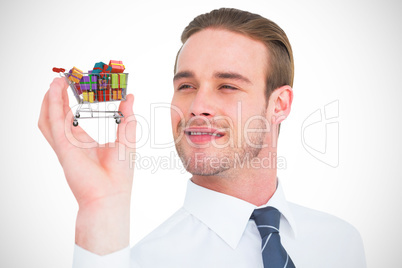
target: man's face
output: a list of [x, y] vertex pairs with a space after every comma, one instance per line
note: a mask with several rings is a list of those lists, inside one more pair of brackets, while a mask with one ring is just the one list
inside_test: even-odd
[[227, 171], [236, 169], [236, 159], [243, 161], [244, 157], [253, 158], [259, 154], [261, 149], [267, 142], [266, 133], [270, 128], [267, 120], [265, 94], [268, 59], [268, 51], [263, 43], [252, 39], [241, 34], [219, 29], [205, 29], [191, 36], [183, 46], [178, 58], [176, 72], [174, 79], [174, 93], [172, 101], [172, 127], [178, 153], [188, 171], [194, 175], [224, 175]]

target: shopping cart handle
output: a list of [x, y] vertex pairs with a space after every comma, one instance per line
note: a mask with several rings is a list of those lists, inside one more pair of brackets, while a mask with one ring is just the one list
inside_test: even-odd
[[62, 68], [58, 68], [54, 67], [52, 70], [54, 71], [52, 72], [60, 73], [60, 72], [64, 73], [65, 71], [66, 70]]

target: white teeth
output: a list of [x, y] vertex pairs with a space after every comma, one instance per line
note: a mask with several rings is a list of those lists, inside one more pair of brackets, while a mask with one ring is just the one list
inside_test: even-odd
[[220, 137], [223, 135], [216, 133], [198, 132], [189, 132], [190, 135], [208, 135]]

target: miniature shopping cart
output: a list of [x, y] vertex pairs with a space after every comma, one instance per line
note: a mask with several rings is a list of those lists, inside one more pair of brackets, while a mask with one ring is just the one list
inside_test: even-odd
[[128, 73], [99, 73], [95, 74], [89, 73], [82, 73], [82, 77], [79, 82], [75, 82], [70, 79], [71, 73], [65, 73], [63, 69], [54, 68], [54, 71], [59, 71], [60, 76], [65, 77], [79, 105], [75, 113], [73, 124], [74, 126], [78, 126], [78, 119], [99, 118], [113, 118], [118, 125], [124, 116], [121, 111], [99, 110], [93, 108], [92, 106], [96, 104], [126, 100], [126, 96]]

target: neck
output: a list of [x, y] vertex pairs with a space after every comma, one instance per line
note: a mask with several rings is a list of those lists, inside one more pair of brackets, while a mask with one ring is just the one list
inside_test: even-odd
[[[254, 166], [248, 168], [244, 167], [240, 169], [231, 169], [226, 171], [221, 174], [213, 176], [206, 176], [194, 175], [191, 180], [196, 184], [205, 188], [232, 196], [241, 199], [257, 206], [265, 205], [275, 192], [277, 184], [277, 173], [276, 166], [270, 166], [269, 168], [261, 166]], [[262, 159], [261, 155], [256, 157], [257, 158]], [[276, 158], [276, 154], [272, 157]]]

